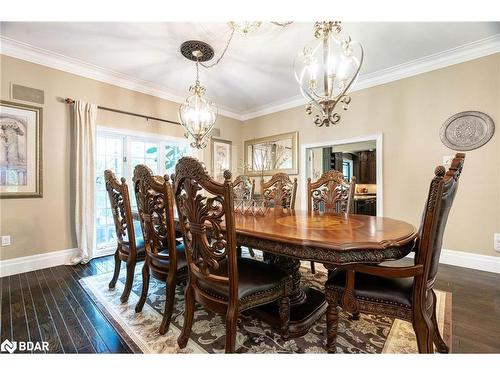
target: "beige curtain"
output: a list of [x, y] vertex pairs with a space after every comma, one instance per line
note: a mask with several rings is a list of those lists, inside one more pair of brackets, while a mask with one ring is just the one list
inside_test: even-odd
[[95, 251], [95, 207], [94, 203], [95, 197], [95, 180], [94, 161], [97, 105], [78, 100], [74, 104], [74, 150], [75, 154], [74, 163], [75, 186], [76, 190], [75, 197], [75, 227], [78, 247], [80, 252], [72, 261], [73, 264], [86, 263], [93, 258]]

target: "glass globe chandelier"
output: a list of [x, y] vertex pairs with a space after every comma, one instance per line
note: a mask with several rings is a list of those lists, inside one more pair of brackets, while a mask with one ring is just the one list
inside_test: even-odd
[[189, 87], [191, 95], [187, 97], [185, 103], [180, 105], [178, 113], [180, 122], [186, 131], [185, 137], [192, 140], [191, 147], [201, 149], [206, 147], [210, 133], [213, 128], [218, 115], [218, 110], [216, 105], [212, 102], [204, 97], [206, 91], [205, 87], [201, 86], [199, 79], [199, 66], [200, 62], [210, 60], [214, 54], [212, 47], [203, 42], [197, 41], [186, 41], [181, 46], [181, 53], [188, 59], [196, 62], [196, 77], [195, 84]]
[[352, 41], [350, 37], [342, 32], [340, 22], [315, 22], [314, 31], [315, 40], [306, 45], [296, 58], [294, 64], [295, 76], [302, 94], [308, 101], [306, 112], [309, 116], [315, 111], [314, 122], [318, 127], [334, 125], [338, 123], [341, 117], [335, 108], [340, 101], [344, 110], [348, 110], [351, 99], [347, 93], [358, 76], [363, 60], [363, 49], [359, 42]]

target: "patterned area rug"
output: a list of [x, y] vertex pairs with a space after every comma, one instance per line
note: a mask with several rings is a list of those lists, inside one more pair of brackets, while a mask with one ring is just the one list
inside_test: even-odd
[[[113, 273], [90, 276], [80, 280], [81, 284], [131, 348], [138, 353], [224, 353], [225, 326], [223, 317], [207, 311], [197, 304], [190, 341], [185, 349], [180, 349], [176, 342], [183, 324], [184, 303], [183, 286], [178, 286], [176, 292], [176, 302], [169, 331], [164, 336], [158, 333], [165, 301], [165, 284], [152, 278], [147, 301], [141, 313], [135, 313], [134, 308], [139, 298], [142, 282], [140, 271], [142, 264], [137, 267], [132, 291], [128, 303], [121, 303], [119, 298], [123, 289], [125, 274], [123, 270], [114, 290], [109, 290], [108, 285]], [[360, 320], [351, 321], [341, 309], [338, 329], [337, 352], [342, 353], [417, 353], [417, 345], [412, 325], [407, 322], [382, 316], [361, 314]], [[238, 320], [236, 343], [236, 351], [240, 353], [326, 353], [323, 347], [325, 338], [326, 322], [325, 317], [319, 320], [305, 336], [284, 341], [277, 330], [248, 313], [243, 313]], [[451, 293], [436, 291], [438, 299], [438, 323], [446, 344], [451, 345]], [[322, 290], [326, 276], [324, 272], [310, 273], [307, 267], [302, 267], [303, 283]]]

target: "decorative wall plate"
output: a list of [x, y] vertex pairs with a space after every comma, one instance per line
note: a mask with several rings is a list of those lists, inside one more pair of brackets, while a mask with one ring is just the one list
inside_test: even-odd
[[484, 145], [490, 140], [494, 133], [495, 126], [493, 120], [486, 113], [475, 111], [464, 111], [456, 114], [447, 119], [440, 129], [440, 137], [443, 144], [451, 149], [459, 151], [467, 151], [476, 149]]

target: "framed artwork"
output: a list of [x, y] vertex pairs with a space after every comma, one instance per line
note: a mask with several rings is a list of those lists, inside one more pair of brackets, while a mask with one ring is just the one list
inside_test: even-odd
[[224, 180], [223, 174], [225, 170], [231, 170], [232, 142], [227, 140], [217, 139], [211, 138], [211, 147], [212, 169], [212, 174], [215, 180], [220, 181]]
[[19, 198], [42, 197], [42, 121], [43, 115], [42, 108], [33, 106], [0, 100], [0, 198]]

